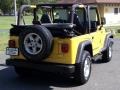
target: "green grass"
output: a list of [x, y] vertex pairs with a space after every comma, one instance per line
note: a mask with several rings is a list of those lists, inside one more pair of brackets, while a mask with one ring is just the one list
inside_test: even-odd
[[15, 24], [15, 17], [13, 16], [0, 16], [0, 30], [9, 30], [11, 28], [11, 24]]
[[120, 38], [120, 33], [117, 32], [117, 30], [120, 30], [120, 26], [106, 26], [105, 29], [106, 27], [107, 31], [114, 31], [115, 32], [115, 36], [116, 38]]
[[6, 48], [8, 44], [7, 43], [9, 39], [9, 31], [7, 30], [0, 30], [0, 51], [4, 51]]
[[[0, 30], [9, 30], [11, 28], [11, 24], [15, 24], [15, 20], [16, 21], [14, 16], [0, 16]], [[33, 17], [31, 16], [24, 16], [24, 17], [26, 24], [32, 24]]]
[[[11, 24], [15, 24], [15, 17], [13, 16], [0, 16], [0, 51], [2, 51], [6, 49], [9, 38], [9, 29], [11, 28]], [[117, 33], [117, 30], [120, 29], [120, 26], [108, 26], [110, 27], [105, 27], [108, 31], [111, 30], [115, 31], [116, 33], [116, 37], [119, 38], [120, 38], [120, 33]], [[25, 22], [26, 20], [27, 24], [31, 24], [32, 20], [32, 17], [30, 16], [25, 16]]]
[[120, 38], [120, 33], [116, 33], [116, 37], [119, 38]]
[[[9, 38], [9, 31], [12, 26], [11, 25], [11, 24], [15, 24], [15, 17], [13, 16], [0, 16], [0, 51], [1, 51], [5, 50], [8, 44], [7, 45]], [[25, 20], [26, 24], [31, 24], [32, 22], [32, 17], [30, 16], [25, 16]]]

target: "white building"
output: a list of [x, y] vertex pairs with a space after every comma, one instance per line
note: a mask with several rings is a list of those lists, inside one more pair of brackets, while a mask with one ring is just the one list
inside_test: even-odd
[[106, 25], [120, 25], [120, 0], [60, 0], [59, 3], [79, 3], [88, 4], [97, 5], [99, 9], [101, 16], [106, 18]]

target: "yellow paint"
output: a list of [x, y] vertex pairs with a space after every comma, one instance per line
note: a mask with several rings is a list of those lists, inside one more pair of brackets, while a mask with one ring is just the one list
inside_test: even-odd
[[[19, 48], [19, 37], [13, 36], [12, 37], [11, 35], [10, 40], [15, 40], [16, 44], [16, 48]], [[23, 59], [24, 61], [25, 58], [21, 53], [19, 49], [19, 55], [17, 56], [11, 56], [12, 59]]]
[[[49, 62], [57, 63], [68, 64], [75, 64], [77, 52], [79, 43], [85, 40], [87, 40], [86, 37], [86, 35], [81, 36], [83, 37], [80, 36], [72, 38], [64, 38], [66, 39], [55, 38], [54, 40], [55, 44], [54, 42], [54, 47], [52, 52], [50, 56], [44, 61]], [[60, 49], [61, 49], [61, 45], [62, 43], [66, 43], [69, 44], [69, 52], [67, 53], [62, 53]]]
[[36, 8], [36, 5], [31, 5], [30, 7], [32, 8]]
[[86, 6], [82, 5], [79, 5], [80, 8], [84, 8]]
[[[80, 36], [72, 38], [66, 38], [62, 39], [58, 38], [54, 38], [54, 46], [52, 51], [50, 55], [47, 59], [44, 60], [44, 62], [51, 62], [55, 63], [70, 64], [75, 64], [76, 56], [78, 48], [79, 43], [85, 40], [87, 40], [86, 36], [88, 35], [83, 35], [82, 37]], [[66, 43], [69, 44], [69, 52], [67, 53], [62, 53], [61, 50], [61, 45], [62, 43]], [[15, 40], [16, 44], [16, 47], [20, 48], [19, 47], [19, 41], [18, 43], [19, 39], [19, 38], [15, 36], [11, 36], [10, 40], [11, 38], [11, 40]], [[25, 58], [19, 50], [19, 56], [13, 56], [10, 58], [15, 59], [25, 59]]]
[[[79, 44], [84, 41], [89, 40], [93, 41], [92, 42], [93, 55], [94, 55], [98, 54], [101, 49], [102, 47], [103, 49], [104, 44], [104, 42], [106, 34], [104, 27], [103, 29], [102, 27], [100, 31], [98, 26], [98, 30], [96, 32], [88, 34], [83, 35], [70, 38], [54, 38], [53, 50], [52, 51], [49, 57], [42, 61], [47, 62], [55, 63], [66, 64], [75, 64], [76, 60], [77, 53]], [[66, 44], [66, 42], [69, 46], [69, 52], [67, 53], [62, 53], [61, 48], [61, 44], [64, 43]], [[16, 47], [20, 48], [19, 47], [19, 38], [15, 36], [11, 36], [10, 38], [11, 40], [15, 40], [16, 44]], [[21, 59], [25, 60], [25, 58], [19, 50], [19, 56], [11, 56], [12, 59]], [[94, 41], [92, 38], [94, 35]]]

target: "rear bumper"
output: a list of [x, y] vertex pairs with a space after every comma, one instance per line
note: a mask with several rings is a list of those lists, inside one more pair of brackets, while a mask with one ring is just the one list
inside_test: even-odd
[[16, 66], [21, 67], [34, 69], [48, 72], [51, 72], [65, 74], [69, 74], [67, 75], [74, 73], [75, 69], [75, 65], [67, 65], [59, 64], [45, 63], [35, 63], [27, 61], [25, 61], [17, 59], [7, 59], [6, 62], [7, 65], [12, 66]]

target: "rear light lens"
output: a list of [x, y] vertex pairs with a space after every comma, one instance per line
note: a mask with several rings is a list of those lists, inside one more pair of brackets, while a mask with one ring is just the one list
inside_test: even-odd
[[16, 46], [16, 44], [14, 40], [9, 40], [9, 47], [11, 48], [15, 48]]
[[69, 45], [67, 44], [63, 44], [62, 43], [61, 48], [62, 53], [68, 53], [69, 49]]

